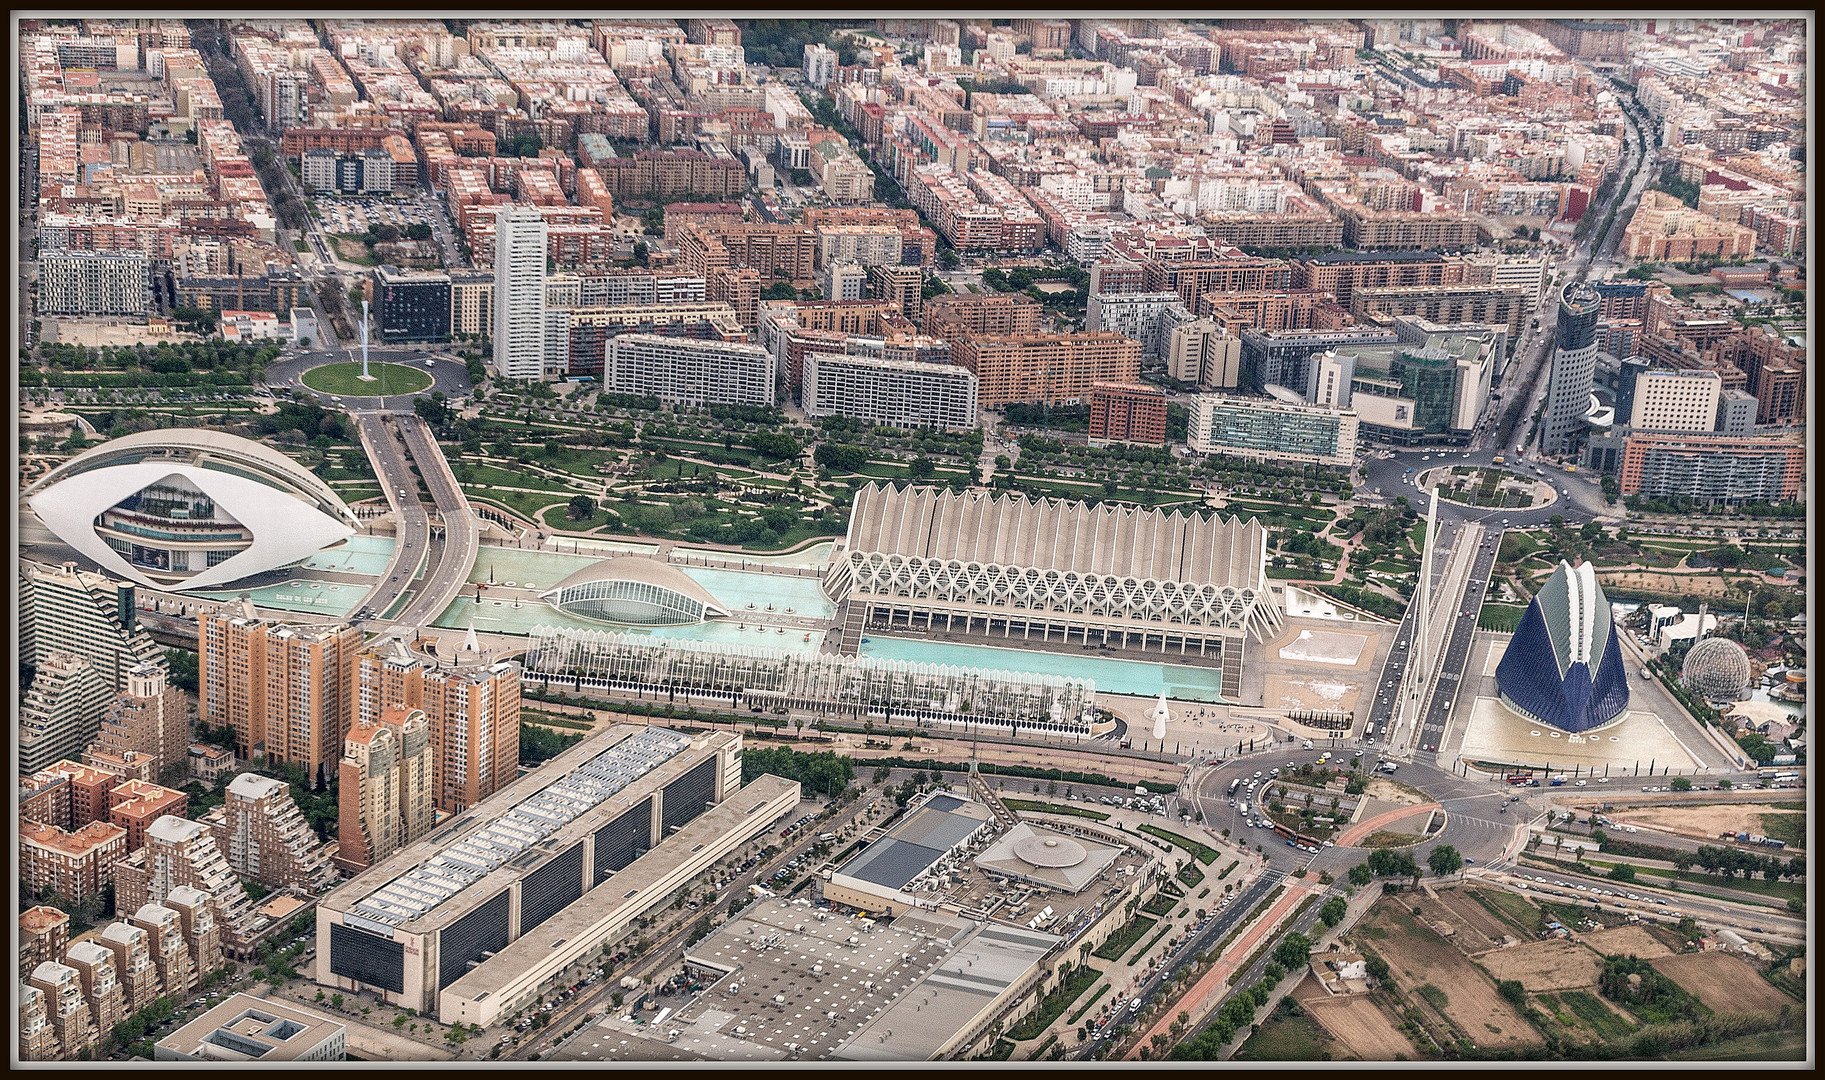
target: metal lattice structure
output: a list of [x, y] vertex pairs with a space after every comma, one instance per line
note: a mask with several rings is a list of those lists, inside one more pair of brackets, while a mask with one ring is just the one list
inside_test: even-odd
[[1751, 663], [1744, 649], [1736, 642], [1723, 638], [1709, 638], [1699, 642], [1690, 649], [1682, 665], [1681, 678], [1685, 685], [1713, 701], [1736, 701], [1742, 699], [1752, 679]]
[[554, 687], [665, 695], [682, 704], [695, 700], [731, 705], [766, 706], [842, 716], [885, 717], [955, 727], [980, 727], [1060, 736], [1089, 735], [1095, 688], [1093, 680], [1060, 676], [990, 671], [891, 659], [796, 652], [768, 646], [663, 638], [644, 634], [578, 630], [540, 626], [532, 631], [526, 656], [526, 681]]
[[869, 485], [857, 493], [844, 556], [833, 564], [824, 586], [832, 599], [862, 606], [867, 621], [1020, 638], [1092, 643], [1184, 655], [1221, 657], [1226, 686], [1239, 683], [1242, 647], [1248, 635], [1261, 640], [1277, 631], [1282, 617], [1266, 586], [1266, 534], [1259, 521], [1135, 508], [934, 489]]

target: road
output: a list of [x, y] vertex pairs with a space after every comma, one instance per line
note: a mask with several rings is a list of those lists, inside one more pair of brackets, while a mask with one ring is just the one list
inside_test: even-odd
[[392, 419], [435, 504], [440, 520], [441, 544], [430, 544], [430, 564], [418, 583], [412, 600], [398, 613], [397, 622], [406, 626], [427, 626], [455, 601], [475, 562], [479, 545], [480, 525], [428, 426], [417, 416], [397, 415]]
[[1480, 608], [1499, 549], [1502, 532], [1498, 529], [1484, 534], [1476, 551], [1462, 591], [1455, 595], [1440, 597], [1439, 617], [1450, 620], [1450, 632], [1441, 663], [1435, 669], [1418, 738], [1420, 752], [1434, 754], [1442, 744], [1444, 732], [1456, 701], [1475, 633]]
[[[1206, 919], [1203, 929], [1190, 935], [1170, 960], [1149, 977], [1129, 999], [1139, 998], [1141, 1009], [1131, 1011], [1124, 1001], [1110, 1002], [1122, 1009], [1112, 1015], [1118, 1018], [1129, 1017], [1146, 1010], [1178, 972], [1195, 964], [1198, 953], [1214, 947], [1238, 927], [1285, 877], [1283, 873], [1270, 869], [1262, 872], [1225, 908]], [[1066, 1060], [1086, 1060], [1106, 1038], [1100, 1036], [1089, 1040], [1068, 1056]]]
[[384, 617], [407, 591], [429, 560], [429, 517], [420, 499], [418, 479], [411, 471], [405, 450], [383, 412], [359, 412], [354, 414], [363, 444], [385, 496], [401, 522], [393, 555], [383, 575], [364, 599], [359, 611]]

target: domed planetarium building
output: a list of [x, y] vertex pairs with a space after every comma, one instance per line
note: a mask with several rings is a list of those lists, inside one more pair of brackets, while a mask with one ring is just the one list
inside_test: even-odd
[[28, 508], [54, 536], [105, 571], [154, 589], [217, 588], [260, 573], [299, 564], [320, 551], [341, 545], [360, 528], [357, 518], [325, 482], [276, 449], [242, 437], [204, 429], [163, 429], [114, 438], [52, 470], [22, 492]]
[[1725, 638], [1707, 638], [1693, 645], [1682, 664], [1681, 677], [1687, 687], [1703, 695], [1711, 702], [1734, 702], [1744, 699], [1753, 676], [1752, 667], [1746, 652], [1738, 643]]
[[1576, 734], [1608, 724], [1620, 716], [1630, 701], [1625, 668], [1611, 610], [1588, 561], [1574, 568], [1563, 561], [1530, 603], [1495, 672], [1502, 702], [1532, 720]]
[[633, 626], [664, 626], [691, 625], [730, 614], [705, 588], [678, 568], [655, 559], [623, 555], [587, 565], [540, 596], [561, 612], [586, 619]]

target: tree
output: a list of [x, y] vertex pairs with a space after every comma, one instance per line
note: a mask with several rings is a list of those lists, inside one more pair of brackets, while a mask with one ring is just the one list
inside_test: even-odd
[[927, 479], [935, 473], [936, 469], [935, 463], [928, 457], [921, 455], [908, 464], [908, 474], [913, 479]]
[[1636, 877], [1636, 869], [1630, 864], [1618, 864], [1612, 868], [1607, 877], [1612, 880], [1627, 882], [1634, 881]]
[[1302, 934], [1295, 931], [1287, 934], [1275, 949], [1273, 955], [1274, 961], [1289, 969], [1303, 968], [1309, 961], [1311, 941]]
[[1526, 992], [1522, 983], [1517, 980], [1500, 980], [1497, 986], [1498, 994], [1518, 1008], [1524, 1007], [1526, 999]]
[[1682, 776], [1674, 778], [1671, 782], [1670, 786], [1674, 791], [1683, 792], [1691, 790], [1692, 784], [1689, 778]]
[[1352, 885], [1359, 887], [1365, 886], [1373, 880], [1374, 873], [1367, 863], [1358, 863], [1350, 868], [1348, 872], [1348, 879]]
[[1326, 927], [1334, 927], [1343, 919], [1347, 912], [1347, 902], [1341, 897], [1333, 897], [1325, 902], [1321, 908], [1319, 917]]
[[567, 509], [567, 517], [573, 521], [584, 521], [593, 517], [596, 511], [596, 504], [593, 498], [585, 494], [577, 494], [570, 499]]

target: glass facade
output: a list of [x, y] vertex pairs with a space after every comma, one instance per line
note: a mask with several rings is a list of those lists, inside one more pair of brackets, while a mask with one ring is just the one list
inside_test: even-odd
[[375, 274], [375, 296], [378, 308], [379, 342], [383, 344], [445, 342], [450, 332], [451, 287], [448, 276], [443, 274], [397, 277], [382, 268]]
[[1401, 384], [1401, 396], [1413, 399], [1415, 403], [1412, 427], [1417, 433], [1434, 434], [1449, 430], [1452, 426], [1461, 373], [1452, 355], [1430, 355], [1403, 350], [1398, 352], [1390, 368], [1390, 375]]
[[1345, 419], [1341, 414], [1262, 406], [1244, 402], [1212, 402], [1208, 408], [1208, 428], [1201, 433], [1199, 451], [1219, 453], [1246, 453], [1250, 456], [1284, 457], [1294, 455], [1323, 460], [1337, 459], [1339, 455], [1339, 433]]

